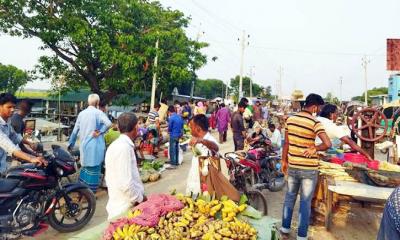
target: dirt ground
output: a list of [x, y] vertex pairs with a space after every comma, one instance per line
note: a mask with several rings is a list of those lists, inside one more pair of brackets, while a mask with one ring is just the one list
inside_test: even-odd
[[[362, 207], [356, 204], [351, 204], [342, 207], [333, 217], [333, 226], [329, 232], [326, 231], [322, 223], [310, 227], [309, 233], [310, 239], [319, 240], [370, 240], [375, 239], [378, 231], [382, 213], [382, 207]], [[184, 160], [182, 165], [176, 170], [168, 170], [162, 173], [162, 179], [156, 182], [145, 184], [145, 190], [147, 195], [154, 193], [167, 193], [175, 188], [179, 192], [185, 192], [186, 178], [189, 170], [192, 153], [188, 151], [184, 153]], [[285, 194], [285, 190], [273, 193], [268, 191], [263, 192], [267, 198], [269, 215], [280, 220], [282, 215], [282, 208]], [[107, 193], [103, 191], [97, 194], [97, 204], [96, 211], [93, 218], [87, 226], [82, 231], [84, 231], [105, 221], [107, 217], [105, 208], [107, 201]], [[59, 233], [50, 227], [46, 232], [35, 238], [39, 240], [67, 239], [72, 236], [77, 234], [78, 232], [66, 234]], [[233, 150], [232, 136], [228, 135], [228, 142], [220, 146], [220, 152], [223, 153]], [[297, 202], [293, 219], [291, 239], [296, 239], [297, 213], [299, 200]], [[27, 239], [34, 239], [32, 238], [24, 238]], [[217, 136], [215, 132], [212, 133]]]

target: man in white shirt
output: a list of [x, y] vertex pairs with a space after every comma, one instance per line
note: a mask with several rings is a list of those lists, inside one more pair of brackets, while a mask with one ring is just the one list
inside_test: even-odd
[[270, 123], [269, 125], [268, 123], [268, 127], [271, 132], [271, 136], [270, 139], [273, 147], [280, 150], [282, 142], [282, 137], [280, 131], [277, 129], [276, 128], [275, 124]]
[[[337, 118], [337, 106], [330, 104], [326, 104], [323, 108], [317, 118], [321, 123], [325, 129], [326, 133], [331, 141], [332, 142], [332, 146], [337, 148], [344, 143], [350, 146], [352, 150], [356, 151], [360, 153], [369, 159], [372, 160], [368, 153], [354, 142], [349, 136], [349, 131], [341, 126], [336, 125], [335, 122]], [[322, 141], [318, 137], [316, 140], [317, 143]]]
[[121, 133], [120, 137], [113, 142], [109, 147], [106, 153], [105, 162], [105, 178], [108, 188], [109, 199], [106, 208], [108, 215], [108, 221], [120, 215], [136, 204], [145, 201], [146, 197], [144, 195], [144, 187], [140, 177], [135, 154], [135, 148], [133, 140], [137, 135], [137, 116], [133, 113], [130, 112], [121, 114], [118, 119], [118, 127]]

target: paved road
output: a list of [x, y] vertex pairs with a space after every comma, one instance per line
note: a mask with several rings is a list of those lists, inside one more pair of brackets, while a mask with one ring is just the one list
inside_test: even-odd
[[[346, 210], [351, 210], [351, 214], [343, 214], [335, 218], [335, 224], [330, 232], [326, 232], [322, 226], [313, 226], [310, 230], [310, 236], [314, 239], [332, 240], [337, 239], [368, 240], [376, 239], [376, 235], [381, 217], [381, 208], [375, 211], [363, 209], [356, 205], [350, 205]], [[176, 170], [168, 170], [162, 173], [162, 179], [156, 182], [145, 184], [145, 188], [146, 194], [157, 193], [167, 193], [171, 190], [175, 189], [179, 192], [185, 192], [186, 179], [190, 166], [192, 154], [190, 150], [184, 154], [184, 160], [182, 165]], [[281, 220], [281, 214], [285, 191], [273, 193], [267, 191], [263, 191], [267, 198], [269, 215]], [[101, 192], [98, 196], [96, 212], [92, 220], [82, 231], [84, 231], [106, 220], [107, 216], [105, 208], [107, 200], [107, 196], [106, 192]], [[50, 228], [45, 233], [35, 238], [40, 240], [65, 239], [73, 235], [77, 234], [77, 232], [69, 234], [61, 234]], [[229, 133], [228, 137], [229, 141], [220, 146], [220, 152], [223, 153], [233, 150], [232, 136]], [[297, 223], [297, 217], [298, 201], [297, 201], [295, 213], [293, 220], [293, 235], [291, 239], [295, 239], [295, 234]], [[213, 133], [215, 137], [218, 134]]]

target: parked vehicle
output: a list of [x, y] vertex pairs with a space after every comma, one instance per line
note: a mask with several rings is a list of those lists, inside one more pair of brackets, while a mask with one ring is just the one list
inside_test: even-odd
[[76, 231], [84, 227], [91, 219], [95, 211], [96, 205], [95, 196], [88, 186], [81, 183], [69, 183], [62, 186], [61, 179], [75, 173], [77, 169], [76, 161], [70, 154], [59, 146], [53, 144], [52, 149], [52, 154], [44, 153], [44, 157], [48, 162], [48, 166], [44, 167], [38, 167], [33, 164], [25, 164], [9, 169], [5, 178], [0, 179], [0, 239], [10, 239], [24, 235], [30, 236], [34, 236], [42, 232], [48, 227], [47, 223], [59, 232], [71, 232]]
[[226, 158], [230, 158], [234, 160], [233, 162], [239, 163], [244, 166], [248, 167], [249, 169], [247, 173], [247, 183], [256, 189], [260, 190], [267, 189], [272, 192], [281, 191], [285, 185], [284, 175], [281, 171], [281, 157], [277, 154], [273, 152], [268, 152], [263, 148], [256, 148], [250, 150], [247, 152], [234, 152], [226, 153], [225, 156]]
[[265, 215], [269, 214], [268, 213], [268, 209], [266, 197], [262, 193], [261, 191], [252, 187], [250, 183], [250, 179], [251, 167], [246, 166], [242, 164], [233, 157], [229, 153], [225, 155], [225, 160], [229, 169], [230, 181], [232, 184], [238, 191], [247, 196], [249, 204], [261, 212]]

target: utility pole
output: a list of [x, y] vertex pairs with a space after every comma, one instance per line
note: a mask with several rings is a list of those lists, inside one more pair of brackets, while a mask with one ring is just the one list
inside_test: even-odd
[[365, 104], [368, 105], [368, 90], [367, 73], [367, 69], [368, 65], [370, 62], [370, 61], [366, 55], [362, 58], [362, 66], [364, 69], [365, 85]]
[[241, 42], [241, 60], [240, 71], [239, 88], [239, 101], [243, 96], [243, 76], [244, 58], [244, 53], [246, 45], [246, 41], [248, 46], [248, 44], [249, 44], [247, 40], [250, 36], [245, 34], [245, 30], [243, 30], [242, 37], [240, 40]]
[[[195, 70], [194, 66], [192, 70], [193, 72], [193, 77], [191, 87], [190, 98], [192, 99], [194, 95], [195, 77], [196, 78], [195, 74]], [[200, 25], [199, 30], [196, 36], [196, 42], [198, 42], [201, 36], [202, 35], [206, 32], [200, 30], [201, 24]]]
[[278, 99], [282, 99], [282, 83], [283, 71], [283, 67], [281, 66], [279, 66], [278, 71], [279, 76], [277, 84], [277, 91]]
[[158, 57], [159, 39], [157, 39], [155, 46], [157, 52], [154, 61], [154, 71], [153, 73], [152, 84], [151, 99], [150, 110], [153, 110], [155, 105], [155, 97], [156, 87], [157, 73]]
[[226, 88], [225, 99], [228, 100], [228, 88], [229, 80], [227, 84], [226, 83]]
[[249, 72], [250, 78], [250, 98], [254, 97], [253, 96], [252, 86], [254, 73], [255, 66], [251, 66], [250, 69], [250, 74]]
[[340, 86], [339, 91], [340, 91], [339, 95], [340, 93], [340, 102], [344, 101], [343, 100], [342, 93], [343, 79], [343, 78], [344, 77], [340, 76], [339, 84]]

